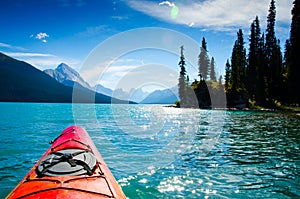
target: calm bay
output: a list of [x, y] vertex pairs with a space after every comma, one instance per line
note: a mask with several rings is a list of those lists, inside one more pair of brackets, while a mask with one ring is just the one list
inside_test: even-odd
[[49, 142], [57, 136], [67, 127], [71, 125], [80, 125], [86, 129], [128, 198], [300, 198], [300, 117], [293, 113], [274, 111], [235, 111], [213, 110], [183, 109], [164, 107], [160, 105], [77, 104], [23, 103], [0, 103], [0, 132], [1, 136], [0, 145], [0, 198], [4, 198], [26, 174], [33, 165], [49, 147]]

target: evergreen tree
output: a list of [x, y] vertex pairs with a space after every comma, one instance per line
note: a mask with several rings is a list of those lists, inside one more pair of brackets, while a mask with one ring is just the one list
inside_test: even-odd
[[179, 48], [181, 49], [181, 53], [180, 60], [178, 64], [180, 68], [180, 73], [179, 77], [178, 90], [180, 101], [180, 106], [186, 106], [186, 100], [187, 102], [186, 95], [186, 86], [187, 88], [186, 79], [186, 75], [185, 62], [185, 58], [183, 53], [184, 47], [182, 46]]
[[265, 105], [266, 103], [266, 99], [268, 90], [267, 81], [267, 62], [265, 52], [265, 37], [263, 33], [260, 39], [259, 38], [257, 57], [257, 64], [256, 68], [257, 78], [255, 94], [256, 98], [256, 103], [259, 105]]
[[210, 60], [209, 60], [207, 48], [207, 44], [204, 37], [203, 36], [202, 43], [202, 47], [201, 45], [200, 53], [198, 57], [199, 72], [200, 80], [203, 78], [205, 80], [207, 79], [208, 75], [209, 68], [209, 64]]
[[275, 32], [276, 8], [275, 4], [275, 0], [271, 0], [270, 4], [269, 13], [267, 19], [266, 41], [266, 55], [268, 70], [269, 72], [267, 76], [268, 78], [268, 91], [269, 89], [268, 96], [269, 100], [271, 100], [280, 96], [280, 88], [282, 84], [282, 57], [279, 42], [280, 41], [276, 39]]
[[231, 66], [229, 62], [229, 60], [227, 60], [225, 68], [225, 91], [227, 92], [229, 90], [229, 86], [231, 77], [230, 74], [231, 76]]
[[289, 83], [289, 76], [290, 78], [288, 71], [290, 69], [291, 63], [291, 46], [290, 41], [291, 40], [287, 39], [285, 45], [284, 57], [283, 66], [283, 77], [285, 92], [284, 97], [285, 95], [284, 102], [291, 102], [290, 88]]
[[235, 42], [232, 53], [231, 62], [231, 70], [230, 79], [231, 91], [237, 93], [246, 91], [245, 86], [245, 79], [246, 59], [246, 51], [244, 47], [244, 43], [242, 30], [240, 28], [236, 36], [238, 37], [236, 41]]
[[285, 44], [284, 59], [283, 65], [285, 76], [287, 76], [287, 71], [290, 66], [291, 62], [290, 64], [291, 60], [291, 44], [289, 39], [287, 39]]
[[248, 63], [246, 77], [247, 75], [247, 88], [249, 95], [250, 99], [255, 100], [255, 92], [257, 85], [257, 69], [259, 60], [258, 59], [259, 44], [261, 31], [260, 30], [259, 21], [257, 15], [256, 17], [252, 24], [251, 23], [250, 36], [250, 40], [249, 38], [250, 43], [249, 46]]
[[295, 103], [300, 104], [300, 88], [299, 90], [300, 80], [299, 76], [300, 74], [300, 55], [299, 57], [300, 48], [300, 0], [294, 0], [293, 4], [292, 15], [292, 19], [291, 26], [289, 43], [290, 43], [289, 51], [289, 56], [284, 59], [288, 59], [287, 64], [287, 76], [289, 95], [291, 102]]
[[230, 88], [228, 88], [232, 91], [237, 91], [238, 87], [239, 75], [238, 69], [239, 70], [238, 66], [237, 62], [238, 63], [237, 59], [238, 55], [237, 48], [237, 42], [235, 42], [234, 45], [232, 52], [231, 61], [231, 66], [230, 83]]
[[210, 64], [210, 80], [215, 81], [216, 81], [215, 65], [214, 57], [212, 57]]
[[187, 75], [186, 79], [185, 96], [185, 104], [184, 102], [183, 107], [195, 108], [199, 108], [198, 102], [197, 98], [193, 89], [189, 84], [189, 76]]

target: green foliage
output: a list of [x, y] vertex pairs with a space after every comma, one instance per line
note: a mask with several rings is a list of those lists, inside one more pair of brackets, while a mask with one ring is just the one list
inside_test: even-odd
[[275, 0], [271, 0], [269, 9], [269, 13], [267, 19], [266, 41], [265, 45], [266, 61], [268, 73], [267, 75], [268, 91], [267, 96], [269, 100], [273, 101], [277, 99], [281, 96], [282, 96], [282, 58], [280, 46], [280, 41], [276, 39], [275, 31], [276, 11]]
[[202, 42], [202, 46], [200, 50], [200, 53], [198, 57], [199, 73], [200, 79], [202, 79], [202, 77], [205, 81], [207, 79], [209, 70], [210, 60], [208, 56], [207, 45], [204, 37], [203, 36]]
[[210, 80], [216, 81], [215, 65], [214, 57], [211, 58], [210, 67]]
[[249, 42], [250, 40], [249, 48], [248, 61], [248, 65], [246, 73], [247, 77], [247, 89], [249, 93], [249, 97], [253, 100], [255, 100], [255, 92], [257, 85], [257, 71], [256, 67], [258, 66], [259, 49], [260, 33], [260, 29], [258, 17], [256, 15], [256, 17], [252, 24], [251, 23], [250, 33], [250, 37]]
[[[227, 60], [225, 71], [225, 88], [227, 95], [229, 101], [238, 101], [238, 99], [249, 97], [247, 104], [252, 107], [257, 106], [261, 106], [276, 107], [279, 102], [300, 103], [300, 88], [299, 90], [300, 80], [298, 77], [300, 74], [300, 64], [299, 60], [300, 44], [299, 38], [300, 32], [300, 0], [294, 0], [294, 7], [292, 13], [291, 38], [287, 40], [285, 48], [284, 60], [281, 53], [280, 42], [276, 37], [275, 33], [276, 11], [275, 1], [271, 0], [267, 20], [267, 24], [266, 35], [261, 33], [258, 17], [257, 16], [250, 26], [249, 49], [248, 59], [244, 61], [245, 52], [243, 49], [243, 42], [241, 29], [238, 33], [238, 37], [234, 44], [231, 59], [231, 66]], [[296, 43], [292, 44], [292, 40]]]
[[244, 47], [244, 43], [242, 30], [240, 29], [237, 34], [237, 39], [235, 42], [232, 53], [231, 62], [231, 68], [230, 81], [230, 86], [228, 90], [230, 90], [233, 92], [242, 91], [240, 90], [245, 90], [245, 78], [246, 60], [246, 51]]
[[229, 62], [229, 60], [227, 60], [225, 68], [225, 91], [228, 91], [229, 90], [231, 75], [231, 66]]
[[177, 100], [173, 103], [177, 106], [175, 107], [180, 107], [180, 102], [181, 101]]
[[187, 87], [186, 82], [186, 73], [185, 64], [185, 60], [183, 52], [184, 48], [182, 45], [180, 48], [181, 49], [181, 53], [180, 60], [178, 64], [181, 70], [180, 69], [180, 73], [178, 87], [179, 91], [178, 89], [179, 97], [181, 102], [181, 106], [185, 106], [187, 104], [186, 93]]
[[294, 0], [293, 5], [292, 14], [292, 18], [290, 34], [289, 42], [288, 47], [286, 44], [286, 51], [285, 58], [287, 70], [287, 76], [288, 94], [289, 98], [288, 102], [298, 104], [299, 106], [300, 102], [300, 77], [299, 79], [300, 71], [300, 57], [299, 55], [300, 49], [300, 1], [298, 0]]
[[255, 90], [255, 100], [258, 105], [262, 105], [266, 104], [267, 92], [268, 92], [267, 81], [267, 72], [268, 74], [267, 66], [267, 62], [265, 54], [265, 50], [264, 33], [259, 40], [258, 43], [258, 47], [256, 68], [256, 72], [257, 76], [256, 75], [257, 80]]
[[[300, 91], [299, 87], [300, 83], [300, 58], [299, 54], [300, 50], [300, 0], [294, 0], [294, 6], [292, 10], [292, 21], [290, 38], [286, 41], [284, 57], [282, 55], [280, 46], [280, 42], [276, 37], [275, 33], [276, 11], [275, 0], [271, 0], [267, 20], [267, 26], [266, 33], [261, 33], [260, 24], [258, 17], [255, 18], [250, 27], [249, 48], [249, 52], [247, 56], [244, 43], [243, 33], [241, 29], [237, 32], [237, 37], [232, 50], [231, 61], [227, 60], [225, 68], [225, 83], [223, 88], [221, 76], [218, 83], [216, 81], [214, 57], [209, 61], [207, 50], [207, 44], [203, 36], [202, 45], [198, 59], [200, 81], [195, 80], [190, 86], [187, 80], [185, 68], [181, 73], [183, 77], [179, 79], [179, 85], [186, 85], [180, 92], [191, 93], [193, 89], [198, 101], [199, 107], [207, 107], [211, 106], [211, 97], [218, 93], [226, 92], [228, 106], [239, 107], [247, 106], [251, 108], [272, 107], [282, 107], [282, 102], [292, 104], [299, 106], [300, 102]], [[184, 98], [186, 103], [190, 103], [190, 97]], [[205, 81], [209, 75], [211, 81]]]

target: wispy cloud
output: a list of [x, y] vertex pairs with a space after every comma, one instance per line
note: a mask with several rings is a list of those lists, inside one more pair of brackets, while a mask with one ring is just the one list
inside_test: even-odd
[[0, 41], [0, 48], [8, 49], [15, 50], [21, 50], [21, 51], [25, 50], [23, 47], [15, 46], [5, 43], [1, 43]]
[[50, 54], [36, 53], [32, 53], [16, 52], [10, 52], [5, 54], [9, 55], [7, 56], [18, 57], [55, 57], [55, 56]]
[[[115, 60], [109, 60], [106, 62], [95, 65], [88, 70], [84, 70], [80, 71], [83, 78], [87, 81], [92, 85], [99, 84], [103, 85], [114, 90], [120, 88], [121, 88], [125, 91], [128, 91], [133, 88], [137, 89], [146, 86], [158, 87], [167, 88], [172, 87], [177, 84], [178, 71], [174, 70], [169, 67], [165, 65], [159, 64], [144, 64], [143, 60], [132, 58], [122, 58]], [[159, 73], [156, 72], [159, 71]]]
[[128, 20], [129, 18], [130, 17], [126, 16], [115, 15], [111, 17], [112, 19], [121, 20]]
[[[265, 20], [268, 13], [269, 5], [269, 0], [209, 0], [199, 1], [189, 0], [176, 3], [176, 7], [178, 7], [178, 14], [175, 19], [171, 12], [175, 4], [169, 1], [165, 1], [158, 3], [151, 1], [140, 1], [130, 0], [126, 3], [132, 8], [151, 16], [170, 23], [180, 24], [200, 28], [217, 31], [229, 31], [233, 30], [236, 31], [236, 27], [247, 28], [249, 27], [249, 23], [257, 16], [261, 19]], [[282, 24], [289, 24], [291, 16], [290, 11], [292, 7], [292, 0], [286, 0], [284, 1], [277, 1], [276, 8], [277, 6], [277, 20]]]
[[107, 25], [97, 25], [99, 26], [95, 26], [85, 27], [87, 28], [83, 31], [76, 34], [79, 36], [84, 37], [89, 37], [97, 35], [100, 35], [106, 32], [107, 31], [112, 31], [112, 29]]
[[4, 43], [0, 43], [0, 47], [11, 48], [12, 48], [12, 46], [8, 44]]
[[139, 60], [131, 59], [119, 59], [115, 60], [108, 60], [105, 62], [96, 64], [91, 67], [83, 68], [80, 72], [83, 78], [87, 81], [92, 85], [101, 84], [106, 86], [110, 88], [114, 88], [116, 83], [125, 75], [130, 71], [136, 68], [142, 64], [143, 63]]
[[32, 35], [29, 37], [34, 38], [40, 40], [44, 43], [47, 43], [47, 38], [49, 38], [49, 35], [48, 34], [44, 32], [41, 32], [35, 35]]
[[66, 63], [76, 69], [78, 69], [80, 62], [79, 60], [72, 59], [66, 58], [62, 58], [52, 54], [40, 53], [19, 52], [4, 52], [5, 54], [14, 58], [20, 60], [24, 61], [36, 67], [41, 70], [50, 69], [57, 67], [59, 64], [63, 62]]

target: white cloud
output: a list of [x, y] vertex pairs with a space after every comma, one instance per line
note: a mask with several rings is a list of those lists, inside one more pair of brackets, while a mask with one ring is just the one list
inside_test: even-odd
[[0, 47], [11, 48], [12, 48], [12, 46], [8, 44], [2, 43], [0, 43]]
[[16, 57], [54, 57], [54, 55], [48, 54], [36, 53], [32, 53], [16, 52], [10, 52], [5, 54], [9, 55], [7, 56]]
[[166, 5], [170, 7], [174, 7], [175, 5], [172, 1], [172, 3], [168, 1], [162, 1], [164, 2], [160, 2], [159, 5], [161, 6]]
[[[250, 23], [254, 20], [255, 16], [259, 16], [260, 19], [265, 21], [268, 12], [270, 0], [212, 0], [196, 1], [190, 0], [179, 2], [175, 5], [178, 7], [178, 14], [176, 18], [172, 17], [171, 13], [172, 9], [171, 7], [176, 4], [164, 1], [159, 4], [151, 1], [139, 1], [131, 0], [127, 2], [129, 6], [134, 9], [164, 21], [177, 24], [189, 25], [193, 24], [193, 27], [219, 31], [227, 31], [236, 30], [237, 27], [248, 28]], [[290, 11], [292, 7], [292, 0], [285, 0], [283, 1], [277, 1], [276, 5], [277, 11], [277, 19], [279, 23], [289, 24], [291, 16]], [[168, 7], [162, 6], [160, 5], [168, 5]]]
[[114, 60], [107, 60], [106, 62], [94, 64], [92, 68], [86, 69], [83, 68], [80, 72], [83, 78], [90, 83], [90, 85], [100, 84], [105, 85], [105, 86], [110, 88], [114, 88], [116, 83], [124, 76], [129, 72], [142, 64], [141, 61], [133, 59], [120, 59]]
[[195, 25], [195, 24], [196, 23], [192, 22], [187, 26], [191, 27]]
[[36, 39], [40, 40], [44, 43], [48, 42], [47, 41], [46, 39], [50, 36], [46, 33], [42, 32], [39, 33], [34, 36], [34, 35], [29, 36], [32, 38], [33, 37]]

